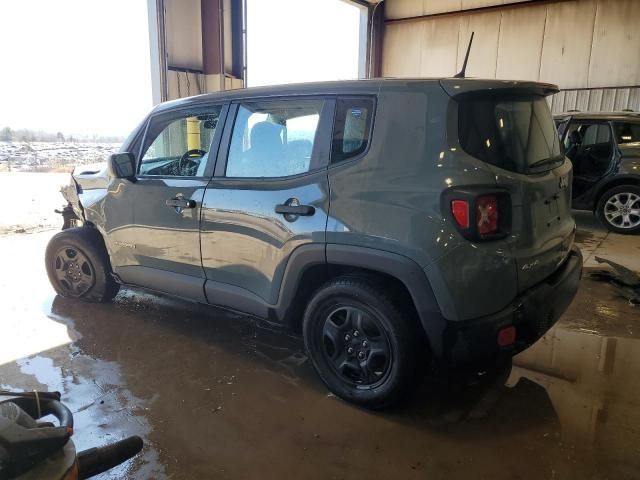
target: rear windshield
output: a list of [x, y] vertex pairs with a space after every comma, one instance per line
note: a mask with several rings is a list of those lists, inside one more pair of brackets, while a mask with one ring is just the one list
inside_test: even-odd
[[504, 169], [524, 173], [545, 170], [556, 167], [563, 161], [556, 129], [548, 105], [542, 96], [511, 96], [507, 97], [475, 97], [459, 101], [458, 133], [461, 146], [469, 154], [481, 160]]

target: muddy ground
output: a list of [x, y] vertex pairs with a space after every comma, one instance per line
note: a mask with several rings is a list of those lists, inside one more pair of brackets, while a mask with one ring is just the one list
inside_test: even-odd
[[[451, 379], [443, 382], [423, 381], [416, 395], [405, 405], [390, 412], [376, 413], [362, 410], [333, 397], [315, 375], [297, 337], [270, 330], [240, 315], [137, 290], [124, 288], [112, 304], [88, 305], [56, 297], [46, 278], [43, 263], [44, 246], [54, 231], [0, 236], [0, 325], [0, 388], [58, 390], [76, 415], [75, 440], [81, 449], [137, 433], [147, 442], [142, 455], [101, 478], [357, 479], [483, 479], [615, 479], [640, 478], [640, 309], [619, 297], [612, 287], [584, 276], [578, 297], [558, 324], [535, 345], [515, 358], [509, 378]], [[584, 252], [586, 272], [599, 268], [594, 259], [598, 254], [640, 270], [640, 238], [606, 234], [588, 214], [580, 215], [579, 243]]]

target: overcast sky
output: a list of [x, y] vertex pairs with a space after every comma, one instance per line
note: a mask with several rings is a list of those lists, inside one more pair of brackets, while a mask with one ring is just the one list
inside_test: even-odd
[[53, 132], [111, 135], [124, 135], [138, 123], [151, 106], [147, 0], [0, 0], [0, 127], [41, 129]]
[[[72, 134], [126, 135], [135, 127], [152, 106], [151, 101], [147, 0], [0, 0], [0, 127], [27, 128]], [[358, 39], [358, 9], [339, 0], [248, 0], [249, 61], [249, 84], [255, 85], [357, 77]]]
[[359, 23], [360, 10], [355, 6], [340, 0], [248, 0], [248, 74], [249, 86], [321, 80], [354, 79], [358, 76]]

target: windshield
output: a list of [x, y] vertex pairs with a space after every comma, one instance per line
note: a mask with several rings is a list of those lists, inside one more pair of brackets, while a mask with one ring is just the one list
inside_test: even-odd
[[459, 105], [458, 132], [461, 146], [469, 154], [483, 161], [511, 171], [526, 172], [533, 169], [539, 171], [539, 167], [551, 168], [563, 160], [556, 129], [547, 103], [543, 96], [520, 96], [498, 97], [491, 96], [462, 100]]

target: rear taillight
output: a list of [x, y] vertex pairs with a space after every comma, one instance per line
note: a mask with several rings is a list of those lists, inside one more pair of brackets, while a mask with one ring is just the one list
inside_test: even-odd
[[468, 201], [464, 200], [453, 200], [451, 203], [451, 207], [452, 213], [459, 227], [465, 229], [469, 228], [469, 205]]
[[496, 338], [497, 344], [501, 347], [505, 347], [510, 346], [514, 344], [516, 340], [516, 328], [512, 325], [500, 330], [497, 334], [497, 340]]
[[470, 240], [482, 241], [493, 240], [503, 238], [509, 233], [511, 226], [511, 200], [508, 192], [486, 187], [470, 187], [466, 188], [452, 188], [443, 192], [442, 205], [447, 209], [446, 216], [452, 219], [459, 232], [466, 238]]
[[476, 198], [476, 214], [477, 230], [480, 235], [488, 235], [498, 233], [498, 202], [495, 195], [487, 195]]

